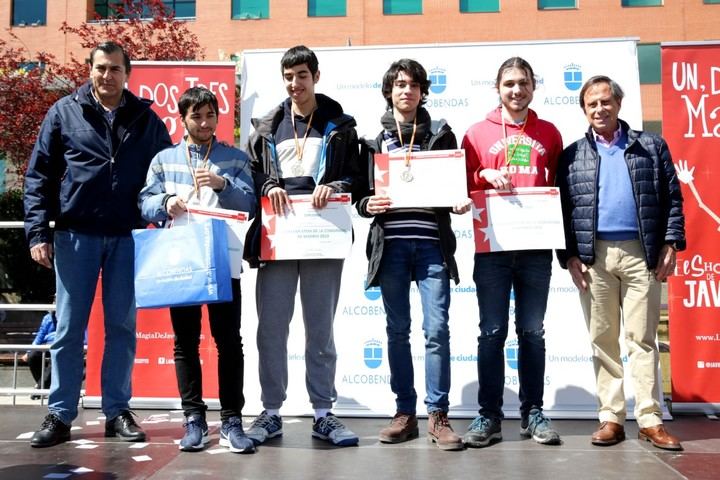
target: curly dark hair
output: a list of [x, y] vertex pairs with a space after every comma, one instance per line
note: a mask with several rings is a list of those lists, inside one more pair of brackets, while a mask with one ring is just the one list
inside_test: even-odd
[[405, 72], [415, 82], [419, 83], [422, 96], [420, 105], [425, 104], [428, 95], [431, 82], [428, 78], [425, 68], [417, 61], [405, 58], [392, 63], [388, 70], [384, 73], [382, 88], [382, 93], [387, 103], [388, 109], [392, 109], [392, 89], [399, 72]]

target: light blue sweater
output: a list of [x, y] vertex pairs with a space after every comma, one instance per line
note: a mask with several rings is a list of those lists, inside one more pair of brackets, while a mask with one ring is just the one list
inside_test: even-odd
[[638, 238], [637, 206], [634, 198], [632, 185], [629, 170], [624, 157], [624, 153], [628, 140], [627, 133], [623, 131], [616, 144], [609, 147], [597, 143], [597, 150], [600, 155], [598, 201], [598, 214], [597, 237], [602, 240], [629, 240]]

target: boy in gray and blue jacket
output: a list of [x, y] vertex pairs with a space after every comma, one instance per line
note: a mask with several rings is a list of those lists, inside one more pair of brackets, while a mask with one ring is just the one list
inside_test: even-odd
[[[204, 87], [194, 87], [187, 90], [179, 100], [179, 110], [187, 135], [180, 143], [157, 154], [152, 160], [145, 184], [139, 195], [140, 212], [147, 221], [163, 223], [184, 213], [189, 205], [196, 205], [254, 212], [256, 207], [256, 198], [253, 189], [248, 156], [239, 150], [217, 140], [214, 135], [218, 120], [218, 103], [214, 94]], [[244, 363], [240, 330], [241, 304], [240, 279], [232, 279], [233, 301], [207, 305], [211, 332], [218, 350], [218, 376], [221, 417], [220, 445], [229, 447], [230, 451], [238, 453], [251, 453], [255, 451], [254, 443], [243, 432], [241, 414], [244, 403], [243, 389]], [[185, 434], [179, 445], [180, 451], [202, 450], [209, 440], [205, 414], [207, 407], [202, 399], [202, 374], [199, 356], [199, 346], [201, 327], [201, 305], [169, 308], [175, 338], [174, 355], [177, 381], [186, 420], [184, 424]]]

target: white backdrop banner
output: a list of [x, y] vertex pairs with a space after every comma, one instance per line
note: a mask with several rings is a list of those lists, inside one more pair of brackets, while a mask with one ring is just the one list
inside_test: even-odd
[[[510, 56], [521, 56], [530, 62], [536, 73], [538, 86], [531, 107], [558, 127], [566, 145], [583, 136], [588, 124], [579, 106], [578, 93], [584, 81], [596, 74], [610, 75], [626, 90], [621, 115], [634, 128], [642, 128], [641, 101], [635, 39], [609, 39], [605, 40], [523, 43], [321, 48], [314, 49], [319, 59], [321, 76], [315, 91], [336, 99], [358, 121], [358, 135], [374, 138], [380, 130], [380, 119], [386, 104], [381, 93], [382, 76], [392, 62], [406, 56], [422, 63], [433, 81], [426, 106], [433, 119], [447, 119], [460, 142], [468, 126], [483, 119], [499, 102], [494, 86], [498, 66]], [[365, 245], [369, 222], [354, 214], [355, 244], [345, 264], [342, 289], [335, 322], [335, 336], [338, 355], [336, 384], [339, 397], [335, 410], [339, 414], [392, 415], [395, 411], [386, 350], [385, 315], [379, 289], [363, 289], [367, 265]], [[555, 262], [545, 323], [547, 356], [544, 404], [551, 417], [596, 417], [595, 385], [589, 341], [576, 290], [570, 278]], [[477, 343], [479, 316], [472, 274], [474, 248], [471, 215], [453, 216], [453, 227], [458, 239], [457, 259], [462, 282], [453, 288], [450, 315], [452, 368], [451, 415], [472, 417], [477, 410]], [[245, 51], [242, 75], [242, 144], [244, 148], [250, 131], [250, 117], [261, 117], [287, 97], [279, 65], [283, 50]], [[245, 338], [245, 377], [246, 415], [262, 411], [257, 373], [257, 351], [254, 339], [257, 319], [254, 302], [255, 271], [247, 268], [243, 276], [243, 308], [242, 331]], [[291, 328], [288, 356], [290, 372], [288, 398], [282, 410], [284, 414], [306, 414], [312, 411], [305, 388], [304, 333], [298, 296]], [[424, 347], [419, 296], [413, 285], [411, 299], [414, 322], [411, 338], [418, 396], [418, 412], [424, 413]], [[518, 416], [517, 340], [511, 327], [505, 350], [505, 412], [509, 417]], [[514, 323], [514, 305], [511, 299], [510, 314]], [[632, 398], [631, 388], [625, 388], [628, 399]]]

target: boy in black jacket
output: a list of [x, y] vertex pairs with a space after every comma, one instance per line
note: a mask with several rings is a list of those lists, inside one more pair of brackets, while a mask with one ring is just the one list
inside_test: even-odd
[[[389, 426], [380, 431], [379, 440], [385, 443], [399, 443], [419, 436], [416, 409], [417, 395], [413, 385], [414, 374], [409, 340], [411, 323], [409, 296], [411, 281], [415, 281], [420, 293], [424, 317], [423, 326], [426, 341], [425, 358], [426, 404], [429, 414], [428, 437], [443, 450], [463, 449], [462, 439], [452, 430], [448, 420], [450, 377], [449, 317], [450, 293], [450, 278], [458, 282], [457, 266], [453, 257], [456, 245], [455, 237], [450, 225], [449, 208], [392, 208], [392, 201], [387, 195], [377, 195], [371, 188], [356, 206], [361, 216], [374, 218], [368, 237], [369, 268], [366, 286], [381, 286], [382, 297], [387, 316], [388, 354], [391, 373], [391, 387], [396, 396], [397, 412]], [[382, 92], [387, 102], [387, 110], [381, 118], [383, 130], [369, 145], [370, 153], [389, 153], [457, 149], [457, 140], [446, 122], [434, 123], [423, 106], [431, 86], [425, 70], [416, 60], [402, 59], [393, 63], [384, 75]], [[452, 208], [455, 213], [464, 213], [470, 209], [470, 199]]]

